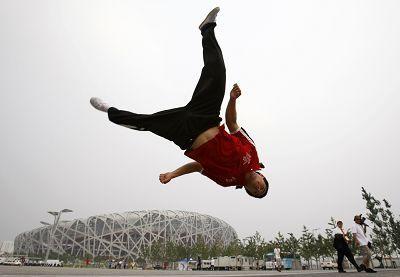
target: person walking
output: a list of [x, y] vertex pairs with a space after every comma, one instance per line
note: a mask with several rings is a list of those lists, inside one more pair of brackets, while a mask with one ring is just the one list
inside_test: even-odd
[[274, 250], [275, 262], [275, 266], [277, 270], [277, 271], [281, 272], [282, 266], [281, 254], [281, 250], [278, 243], [276, 243], [275, 246]]
[[375, 273], [378, 271], [376, 271], [371, 268], [370, 269], [371, 257], [372, 255], [369, 246], [370, 242], [371, 243], [366, 234], [366, 227], [364, 223], [365, 217], [363, 220], [362, 215], [355, 215], [354, 217], [354, 221], [355, 223], [352, 229], [353, 237], [354, 235], [355, 244], [360, 247], [360, 252], [363, 257], [363, 262], [360, 266], [362, 270], [364, 270], [368, 273]]
[[241, 90], [237, 84], [233, 85], [225, 114], [225, 119], [229, 134], [225, 129], [225, 124], [219, 125], [222, 120], [219, 116], [225, 92], [226, 72], [222, 52], [216, 39], [214, 31], [216, 24], [216, 16], [220, 10], [217, 6], [210, 12], [199, 26], [202, 36], [203, 55], [204, 65], [201, 75], [190, 101], [185, 106], [162, 111], [152, 114], [139, 114], [121, 110], [111, 106], [99, 98], [91, 97], [90, 102], [94, 108], [107, 113], [110, 121], [114, 123], [134, 130], [151, 132], [173, 142], [183, 150], [185, 155], [195, 161], [186, 164], [172, 171], [160, 174], [159, 179], [161, 183], [165, 184], [177, 177], [194, 172], [199, 172], [223, 187], [229, 187], [244, 188], [249, 195], [256, 198], [266, 197], [269, 187], [268, 181], [260, 171], [263, 166], [259, 161], [258, 154], [254, 142], [245, 130], [237, 124], [236, 100], [241, 96]]
[[343, 223], [342, 221], [338, 221], [336, 226], [333, 245], [334, 247], [337, 251], [338, 260], [337, 261], [338, 268], [338, 272], [343, 273], [347, 272], [343, 269], [343, 261], [345, 256], [346, 256], [349, 262], [356, 268], [358, 272], [362, 271], [362, 268], [357, 264], [351, 251], [348, 245], [348, 244], [350, 240], [346, 232], [343, 227]]

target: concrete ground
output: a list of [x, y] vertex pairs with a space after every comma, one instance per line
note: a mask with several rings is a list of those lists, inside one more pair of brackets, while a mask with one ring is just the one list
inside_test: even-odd
[[[170, 276], [177, 276], [181, 277], [190, 276], [219, 277], [229, 277], [244, 276], [248, 277], [271, 276], [278, 276], [282, 277], [289, 276], [303, 277], [310, 276], [315, 277], [320, 276], [333, 277], [338, 276], [342, 277], [348, 275], [356, 277], [371, 276], [371, 274], [364, 273], [358, 273], [350, 269], [346, 274], [340, 274], [335, 271], [310, 270], [304, 271], [284, 271], [280, 272], [272, 271], [184, 271], [142, 270], [105, 269], [87, 268], [60, 268], [38, 267], [24, 267], [0, 266], [0, 276], [15, 276], [19, 275], [32, 276], [143, 276], [147, 277]], [[400, 277], [400, 270], [378, 270], [378, 273], [373, 275], [381, 277]]]

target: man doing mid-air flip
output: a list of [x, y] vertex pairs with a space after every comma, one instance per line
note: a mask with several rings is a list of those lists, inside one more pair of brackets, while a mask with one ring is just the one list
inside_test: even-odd
[[226, 73], [222, 53], [214, 34], [215, 22], [219, 7], [213, 9], [199, 26], [202, 36], [203, 55], [204, 65], [200, 78], [190, 101], [186, 106], [162, 111], [152, 114], [137, 114], [112, 107], [98, 98], [91, 98], [90, 102], [94, 108], [107, 113], [110, 121], [122, 126], [141, 131], [149, 131], [173, 142], [186, 152], [184, 154], [195, 161], [182, 166], [171, 172], [160, 174], [159, 179], [161, 183], [166, 184], [172, 179], [185, 174], [196, 172], [200, 172], [220, 185], [224, 187], [236, 186], [236, 188], [244, 188], [249, 195], [258, 198], [262, 198], [267, 194], [269, 186], [267, 180], [259, 171], [263, 165], [259, 161], [254, 143], [243, 128], [239, 127], [236, 121], [236, 99], [242, 94], [239, 86], [235, 84], [230, 93], [230, 98], [226, 110], [225, 119], [230, 135], [225, 130], [224, 125], [220, 125], [221, 119], [219, 115], [225, 92]]

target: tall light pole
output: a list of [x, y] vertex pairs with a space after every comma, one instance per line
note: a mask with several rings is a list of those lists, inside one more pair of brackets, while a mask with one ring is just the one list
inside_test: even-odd
[[[50, 236], [48, 244], [45, 258], [45, 262], [47, 263], [48, 257], [50, 252], [50, 248], [52, 248], [53, 244], [54, 237], [56, 229], [62, 213], [73, 212], [72, 210], [68, 209], [64, 209], [62, 210], [57, 212], [53, 211], [48, 211], [48, 213], [54, 216], [54, 223], [50, 231]], [[46, 225], [50, 225], [49, 223], [41, 221], [42, 224]]]

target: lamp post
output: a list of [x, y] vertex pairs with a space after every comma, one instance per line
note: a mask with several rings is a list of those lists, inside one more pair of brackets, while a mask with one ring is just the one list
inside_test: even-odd
[[[53, 246], [53, 242], [56, 229], [62, 213], [73, 212], [72, 210], [68, 209], [64, 209], [62, 210], [57, 212], [53, 211], [48, 211], [48, 213], [54, 216], [54, 223], [50, 231], [50, 236], [48, 244], [45, 258], [45, 262], [47, 263], [48, 257], [50, 252], [50, 248], [54, 247]], [[50, 224], [46, 222], [41, 221], [42, 224], [49, 226]]]

